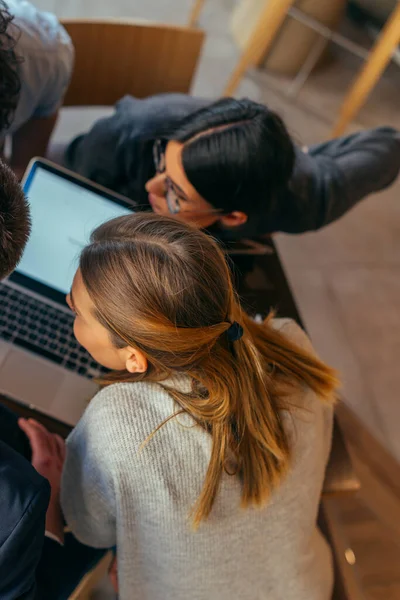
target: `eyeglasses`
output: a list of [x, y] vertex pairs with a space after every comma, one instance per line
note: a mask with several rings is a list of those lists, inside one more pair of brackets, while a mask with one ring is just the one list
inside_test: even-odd
[[[165, 178], [165, 196], [169, 212], [174, 215], [181, 212], [181, 202], [188, 202], [188, 200], [185, 196], [178, 193], [176, 189], [176, 185], [167, 175]], [[166, 166], [165, 154], [168, 141], [159, 139], [154, 142], [153, 149], [153, 156], [155, 169], [157, 174], [165, 174]], [[193, 215], [199, 215], [216, 214], [221, 215], [226, 213], [221, 209], [211, 209], [209, 210], [191, 210], [185, 211]]]
[[[165, 182], [165, 196], [168, 208], [171, 214], [178, 214], [181, 209], [181, 201], [185, 201], [187, 199], [179, 196], [174, 188], [174, 184], [170, 178], [166, 175]], [[153, 156], [155, 169], [158, 175], [165, 172], [166, 167], [165, 154], [167, 142], [164, 140], [156, 140], [153, 146]]]

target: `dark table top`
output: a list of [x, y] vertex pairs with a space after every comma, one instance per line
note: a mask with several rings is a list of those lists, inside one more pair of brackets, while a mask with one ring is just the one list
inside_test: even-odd
[[236, 285], [244, 308], [250, 315], [261, 314], [264, 318], [271, 309], [275, 310], [278, 317], [290, 318], [296, 321], [299, 325], [303, 326], [301, 318], [292, 292], [286, 276], [273, 240], [269, 239], [267, 243], [270, 249], [270, 253], [264, 255], [252, 257], [244, 256], [232, 256], [235, 265], [236, 279]]

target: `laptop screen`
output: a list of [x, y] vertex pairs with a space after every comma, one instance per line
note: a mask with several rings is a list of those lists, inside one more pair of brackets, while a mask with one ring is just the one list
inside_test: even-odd
[[64, 294], [69, 292], [81, 250], [89, 241], [91, 232], [100, 224], [113, 218], [129, 214], [133, 211], [127, 203], [113, 197], [112, 192], [98, 190], [89, 183], [74, 181], [73, 176], [59, 172], [55, 169], [36, 161], [24, 184], [24, 190], [31, 205], [32, 232], [17, 272]]

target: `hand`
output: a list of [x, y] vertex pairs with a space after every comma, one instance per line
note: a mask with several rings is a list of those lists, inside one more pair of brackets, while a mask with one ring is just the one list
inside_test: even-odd
[[44, 477], [50, 482], [52, 496], [59, 496], [62, 470], [65, 459], [65, 442], [59, 435], [50, 433], [42, 424], [32, 419], [19, 419], [18, 423], [20, 427], [28, 437], [32, 450], [32, 457], [31, 461], [34, 468]]
[[117, 556], [115, 556], [110, 566], [108, 574], [111, 582], [113, 586], [115, 592], [117, 595], [119, 591], [118, 584], [118, 577], [117, 560]]
[[51, 488], [51, 496], [49, 506], [46, 515], [46, 529], [58, 537], [63, 541], [63, 521], [59, 498], [62, 470], [65, 459], [65, 442], [59, 435], [50, 433], [43, 425], [32, 419], [19, 419], [18, 423], [20, 427], [28, 437], [32, 450], [32, 465], [38, 472], [49, 481]]

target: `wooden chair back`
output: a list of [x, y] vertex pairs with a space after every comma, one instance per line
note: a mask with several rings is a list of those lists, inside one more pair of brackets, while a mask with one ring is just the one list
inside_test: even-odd
[[110, 106], [125, 95], [130, 94], [140, 98], [155, 94], [173, 92], [189, 93], [204, 39], [204, 33], [198, 29], [128, 20], [108, 20], [66, 20], [62, 21], [72, 40], [75, 47], [75, 66], [70, 85], [64, 100], [64, 106]]
[[349, 544], [340, 511], [340, 499], [355, 493], [360, 489], [360, 481], [354, 470], [352, 462], [337, 416], [334, 423], [331, 452], [326, 472], [320, 507], [319, 520], [319, 525], [331, 548], [333, 561], [334, 575], [335, 580], [332, 600], [366, 600], [357, 570], [356, 565], [349, 560], [354, 556]]
[[94, 588], [99, 582], [99, 581], [105, 577], [111, 564], [113, 557], [111, 550], [103, 558], [94, 568], [85, 575], [72, 594], [69, 596], [68, 600], [90, 600]]

